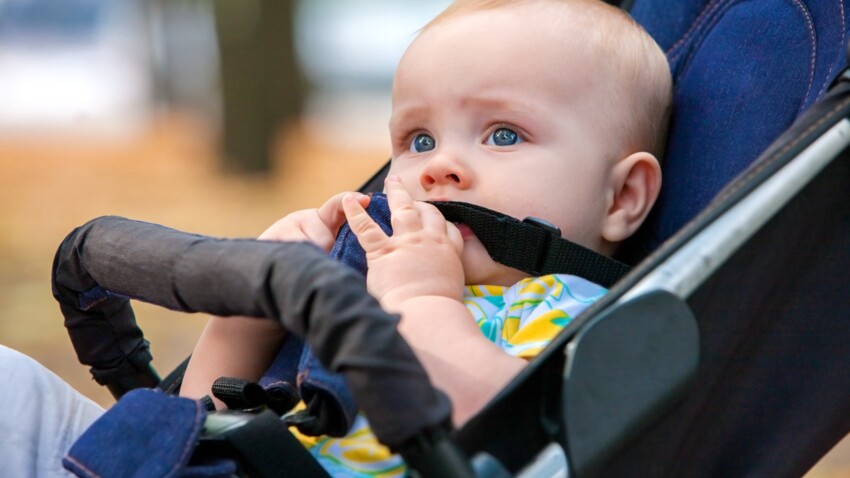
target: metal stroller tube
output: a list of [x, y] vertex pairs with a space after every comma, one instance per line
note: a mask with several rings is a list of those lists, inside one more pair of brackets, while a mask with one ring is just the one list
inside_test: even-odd
[[[450, 403], [445, 395], [435, 389], [407, 343], [397, 332], [398, 317], [385, 312], [367, 292], [364, 279], [353, 270], [329, 258], [325, 252], [309, 243], [286, 243], [220, 239], [184, 233], [158, 225], [113, 217], [98, 217], [70, 233], [57, 250], [53, 267], [53, 294], [59, 302], [79, 361], [92, 367], [92, 373], [99, 383], [109, 384], [149, 369], [150, 353], [128, 302], [132, 298], [183, 312], [203, 312], [223, 316], [239, 315], [272, 318], [310, 345], [325, 368], [344, 374], [359, 407], [366, 413], [377, 439], [406, 456], [411, 444], [421, 448], [423, 432], [447, 427], [450, 417]], [[462, 470], [452, 469], [452, 476], [463, 476]]]

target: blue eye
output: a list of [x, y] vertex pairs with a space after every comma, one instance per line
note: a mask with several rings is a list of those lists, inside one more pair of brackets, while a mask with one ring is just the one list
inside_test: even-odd
[[433, 137], [429, 135], [424, 133], [420, 133], [413, 139], [410, 145], [410, 151], [420, 153], [430, 151], [434, 149], [436, 145], [436, 141]]
[[522, 138], [512, 129], [503, 127], [497, 129], [488, 137], [487, 142], [488, 145], [503, 146], [509, 146], [523, 142]]

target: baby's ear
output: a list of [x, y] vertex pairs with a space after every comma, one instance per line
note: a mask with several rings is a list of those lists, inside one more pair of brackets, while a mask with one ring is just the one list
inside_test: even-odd
[[645, 152], [637, 152], [617, 162], [612, 169], [611, 182], [611, 188], [609, 192], [609, 206], [602, 229], [602, 235], [605, 240], [612, 243], [618, 243], [632, 235], [643, 222], [657, 199], [661, 184], [661, 172], [659, 162], [652, 154]]

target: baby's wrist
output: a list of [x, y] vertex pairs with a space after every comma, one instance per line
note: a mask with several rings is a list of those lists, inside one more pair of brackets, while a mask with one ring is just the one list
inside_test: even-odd
[[399, 312], [406, 307], [410, 306], [420, 301], [427, 300], [448, 300], [458, 302], [462, 302], [462, 292], [460, 288], [456, 291], [443, 290], [429, 291], [416, 290], [416, 288], [397, 288], [382, 295], [379, 299], [381, 306], [386, 310], [392, 312]]

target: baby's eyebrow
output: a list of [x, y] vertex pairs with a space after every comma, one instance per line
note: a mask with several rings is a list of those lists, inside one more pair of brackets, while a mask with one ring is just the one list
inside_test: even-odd
[[389, 127], [390, 131], [394, 131], [403, 124], [407, 123], [423, 121], [427, 116], [429, 109], [426, 105], [414, 105], [395, 109], [394, 109], [389, 120]]
[[530, 114], [538, 113], [542, 109], [534, 103], [520, 99], [514, 96], [510, 97], [481, 95], [461, 97], [458, 103], [463, 107], [469, 107], [493, 109], [511, 112]]

